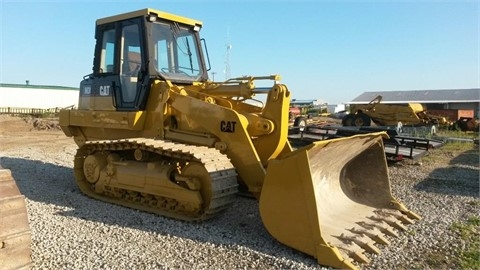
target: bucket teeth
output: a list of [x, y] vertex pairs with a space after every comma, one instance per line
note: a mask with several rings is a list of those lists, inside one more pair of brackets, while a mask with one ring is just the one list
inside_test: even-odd
[[396, 220], [389, 219], [385, 219], [385, 222], [389, 225], [399, 230], [406, 231], [407, 229], [400, 221]]
[[378, 234], [371, 237], [371, 238], [378, 243], [385, 245], [390, 245], [390, 242], [382, 235]]
[[338, 237], [338, 238], [342, 240], [346, 244], [336, 247], [341, 250], [343, 254], [358, 263], [370, 264], [370, 260], [363, 252], [364, 250], [350, 240], [346, 238], [342, 238], [342, 236]]
[[350, 230], [352, 233], [359, 234], [363, 234], [374, 240], [377, 243], [384, 245], [390, 245], [390, 243], [383, 235], [375, 226], [370, 226], [372, 227], [367, 230], [368, 229], [359, 229], [353, 228]]
[[375, 211], [376, 214], [383, 217], [387, 217], [392, 216], [399, 220], [404, 224], [408, 224], [409, 225], [414, 223], [414, 221], [407, 216], [395, 210], [387, 209], [383, 209]]
[[401, 217], [397, 217], [402, 223], [407, 224], [412, 224], [414, 223], [413, 220], [412, 220], [406, 216], [404, 215], [399, 216]]
[[370, 260], [364, 251], [377, 255], [381, 253], [380, 249], [374, 243], [389, 245], [391, 242], [386, 239], [386, 235], [390, 236], [399, 237], [399, 236], [395, 229], [402, 230], [406, 230], [406, 227], [402, 224], [411, 224], [414, 222], [404, 215], [395, 211], [389, 211], [377, 210], [373, 216], [368, 217], [369, 221], [362, 221], [355, 223], [358, 225], [346, 231], [350, 232], [336, 237], [344, 243], [341, 248], [350, 258], [359, 263], [369, 264]]
[[392, 229], [390, 226], [386, 225], [385, 227], [381, 228], [381, 231], [384, 233], [394, 237], [399, 237], [399, 235], [393, 230]]
[[375, 246], [372, 240], [369, 242], [364, 243], [360, 246], [363, 248], [367, 251], [369, 252], [377, 255], [381, 253], [380, 249]]
[[359, 251], [355, 251], [357, 252], [353, 252], [349, 253], [349, 257], [350, 257], [354, 260], [361, 263], [368, 264], [370, 263], [370, 259], [361, 252]]
[[399, 235], [394, 231], [392, 227], [387, 224], [380, 219], [370, 218], [374, 223], [375, 224], [371, 224], [364, 222], [359, 223], [359, 225], [363, 227], [364, 225], [367, 229], [370, 227], [375, 227], [377, 228], [384, 234], [395, 237], [399, 237]]
[[369, 238], [365, 236], [361, 236], [363, 237], [352, 237], [353, 239], [352, 241], [366, 251], [370, 253], [376, 254], [380, 254], [380, 250], [375, 246], [374, 247], [373, 241]]
[[394, 213], [390, 214], [393, 216], [397, 219], [402, 223], [405, 224], [410, 225], [414, 223], [414, 221], [405, 215], [401, 214]]
[[370, 253], [376, 254], [380, 254], [380, 250], [375, 246], [372, 240], [372, 239], [363, 234], [358, 234], [350, 236], [345, 236], [347, 235], [343, 234], [339, 237], [339, 238], [345, 241], [343, 242], [349, 242], [353, 243], [357, 245], [366, 251]]
[[374, 216], [370, 217], [370, 219], [378, 221], [383, 221], [387, 223], [389, 225], [399, 230], [406, 231], [407, 228], [393, 215], [392, 214], [381, 211], [378, 211], [376, 212], [377, 216]]

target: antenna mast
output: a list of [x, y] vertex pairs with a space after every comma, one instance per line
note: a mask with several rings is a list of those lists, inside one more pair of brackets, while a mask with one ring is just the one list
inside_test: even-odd
[[232, 47], [229, 40], [229, 28], [227, 31], [227, 42], [226, 46], [225, 63], [225, 70], [224, 68], [225, 80], [231, 79], [229, 78], [231, 77], [230, 70], [230, 51]]

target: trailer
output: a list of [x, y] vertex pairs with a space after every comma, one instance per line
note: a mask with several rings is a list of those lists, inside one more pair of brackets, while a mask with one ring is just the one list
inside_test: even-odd
[[387, 133], [388, 137], [383, 139], [385, 154], [389, 161], [400, 161], [406, 159], [416, 160], [424, 156], [430, 149], [439, 147], [443, 145], [445, 141], [418, 137], [400, 135], [394, 127], [345, 127], [337, 125], [323, 124], [317, 124], [315, 125], [308, 125], [301, 131], [292, 127], [289, 132], [289, 140], [294, 147], [298, 147], [310, 144], [315, 141], [332, 139], [336, 138], [347, 137], [356, 135], [383, 131]]

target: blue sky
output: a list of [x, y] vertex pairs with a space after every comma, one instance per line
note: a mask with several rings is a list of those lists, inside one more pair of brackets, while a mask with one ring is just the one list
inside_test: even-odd
[[32, 84], [70, 86], [77, 87], [83, 76], [91, 72], [93, 57], [95, 19], [149, 7], [201, 20], [204, 24], [201, 34], [207, 41], [212, 68], [217, 81], [225, 78], [227, 44], [231, 44], [229, 67], [231, 76], [279, 74], [296, 99], [319, 99], [332, 104], [347, 102], [367, 91], [414, 90], [465, 88], [480, 88], [479, 1], [258, 1], [101, 1], [20, 1], [0, 0], [0, 82], [22, 84], [27, 80]]

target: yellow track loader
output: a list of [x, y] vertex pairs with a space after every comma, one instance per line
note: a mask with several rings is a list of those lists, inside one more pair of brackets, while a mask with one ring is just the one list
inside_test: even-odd
[[27, 210], [25, 202], [25, 198], [20, 192], [11, 174], [10, 170], [5, 169], [0, 166], [0, 269], [10, 270], [11, 269], [26, 269], [30, 268], [31, 262], [31, 233], [27, 214]]
[[[283, 244], [314, 256], [320, 264], [340, 268], [355, 268], [358, 262], [369, 263], [365, 251], [379, 253], [377, 243], [388, 244], [385, 235], [396, 235], [396, 230], [420, 217], [392, 197], [382, 141], [383, 134], [379, 133], [314, 143], [304, 148], [293, 150], [287, 139], [288, 131], [290, 92], [277, 75], [233, 78], [223, 82], [213, 82], [208, 79], [208, 51], [199, 34], [202, 25], [200, 21], [151, 9], [150, 8], [96, 20], [96, 44], [92, 74], [85, 76], [80, 85], [79, 104], [77, 109], [60, 111], [60, 124], [64, 133], [72, 137], [79, 147], [74, 160], [74, 173], [80, 190], [93, 198], [186, 221], [198, 221], [213, 217], [230, 206], [240, 187], [244, 187], [258, 200], [262, 220], [269, 233]], [[266, 87], [256, 87], [255, 81], [270, 80], [273, 85]], [[262, 100], [255, 95], [265, 95]]]

